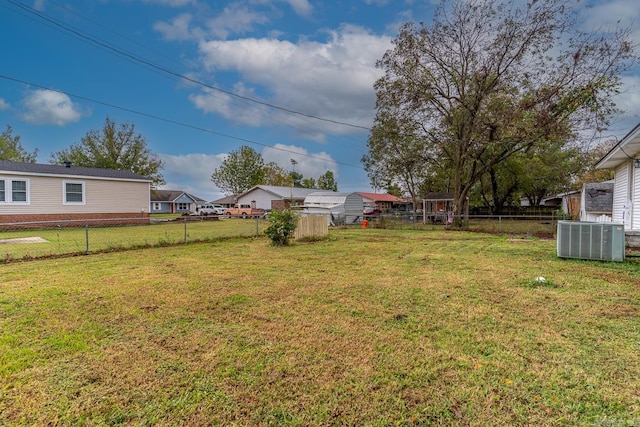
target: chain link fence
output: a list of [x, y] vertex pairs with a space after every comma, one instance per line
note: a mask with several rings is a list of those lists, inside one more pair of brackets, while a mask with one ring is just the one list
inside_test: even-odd
[[236, 237], [256, 236], [262, 234], [268, 223], [265, 219], [229, 219], [216, 216], [184, 216], [185, 217], [155, 219], [143, 218], [121, 218], [105, 220], [92, 219], [88, 220], [60, 220], [48, 222], [0, 223], [0, 261], [6, 262], [16, 260], [111, 251], [159, 246], [166, 246]]
[[[268, 220], [263, 218], [240, 219], [215, 216], [186, 216], [174, 218], [123, 218], [104, 220], [97, 219], [22, 223], [0, 223], [0, 262], [58, 256], [87, 254], [91, 253], [212, 241], [226, 238], [260, 236], [268, 225]], [[464, 229], [471, 231], [551, 238], [555, 237], [558, 221], [566, 218], [554, 215], [509, 215], [499, 216], [478, 215], [463, 218]], [[419, 213], [383, 214], [363, 217], [368, 221], [368, 228], [375, 228], [428, 230], [451, 226], [450, 222], [454, 218], [427, 218], [426, 224]], [[346, 227], [361, 227], [359, 222]]]
[[[550, 238], [555, 236], [558, 221], [568, 219], [566, 215], [546, 214], [533, 214], [529, 215], [471, 215], [462, 217], [462, 223], [465, 230], [498, 234], [504, 234], [525, 235]], [[426, 220], [420, 212], [403, 212], [399, 213], [388, 213], [366, 216], [369, 228], [398, 228], [431, 229], [446, 227], [453, 227], [456, 217], [444, 214], [438, 215], [428, 214]]]

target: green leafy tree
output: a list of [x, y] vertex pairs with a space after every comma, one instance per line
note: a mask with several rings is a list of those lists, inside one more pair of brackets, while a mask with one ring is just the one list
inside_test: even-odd
[[236, 197], [256, 185], [260, 185], [265, 183], [265, 166], [261, 155], [252, 148], [248, 146], [242, 146], [237, 150], [231, 151], [224, 160], [219, 168], [215, 169], [211, 177], [212, 182], [226, 194], [231, 195]]
[[[519, 188], [521, 178], [524, 170], [523, 165], [516, 156], [512, 157], [492, 167], [480, 180], [477, 186], [481, 200], [483, 205], [488, 208], [493, 215], [498, 215], [502, 213], [504, 207], [513, 203], [515, 197]], [[474, 200], [474, 193], [472, 190], [470, 199]]]
[[288, 172], [283, 168], [274, 162], [270, 162], [264, 166], [264, 185], [281, 186], [291, 186], [291, 178]]
[[313, 178], [303, 178], [301, 183], [302, 187], [303, 188], [307, 188], [312, 189], [317, 188], [316, 180]]
[[386, 186], [385, 187], [385, 191], [389, 194], [398, 197], [404, 197], [402, 190], [398, 184], [394, 183], [390, 183]]
[[328, 170], [322, 175], [318, 178], [317, 183], [317, 187], [322, 190], [338, 191], [338, 187], [334, 175], [332, 171]]
[[571, 147], [560, 144], [549, 144], [545, 146], [539, 146], [518, 157], [524, 171], [520, 176], [520, 183], [519, 187], [522, 194], [528, 199], [531, 206], [537, 206], [549, 195], [577, 189], [576, 184], [578, 178], [588, 166], [585, 162], [585, 158], [580, 147]]
[[[538, 146], [576, 141], [582, 129], [594, 129], [606, 123], [616, 110], [611, 97], [620, 87], [620, 76], [635, 60], [629, 30], [617, 28], [598, 34], [581, 32], [578, 26], [580, 9], [578, 0], [549, 0], [520, 3], [504, 0], [453, 0], [439, 4], [432, 25], [408, 23], [402, 26], [394, 44], [377, 64], [385, 73], [375, 84], [377, 95], [377, 114], [371, 139], [378, 145], [370, 145], [365, 167], [376, 168], [377, 150], [386, 143], [418, 144], [416, 151], [425, 168], [444, 167], [455, 197], [454, 210], [458, 222], [468, 195], [482, 177], [508, 158]], [[405, 170], [416, 171], [404, 149]], [[397, 166], [389, 172], [399, 173]], [[389, 127], [390, 118], [396, 123]]]
[[152, 180], [152, 185], [156, 187], [165, 183], [161, 170], [164, 165], [160, 158], [149, 149], [145, 137], [135, 131], [135, 125], [128, 123], [118, 125], [107, 116], [102, 129], [89, 131], [78, 144], [73, 144], [68, 148], [51, 154], [50, 163], [59, 164], [68, 161], [78, 166], [127, 170], [146, 177]]
[[20, 136], [16, 135], [14, 137], [12, 126], [7, 125], [7, 129], [0, 134], [0, 160], [4, 160], [17, 162], [34, 163], [36, 162], [38, 150], [37, 149], [30, 153], [23, 148], [20, 142]]
[[293, 187], [299, 188], [303, 188], [302, 181], [304, 178], [302, 174], [298, 172], [292, 171], [290, 172], [289, 173], [290, 179], [291, 179], [293, 183]]

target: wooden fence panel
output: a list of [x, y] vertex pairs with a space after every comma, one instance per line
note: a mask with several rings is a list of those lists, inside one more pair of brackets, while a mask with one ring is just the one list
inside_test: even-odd
[[312, 214], [306, 216], [300, 217], [294, 234], [294, 239], [300, 239], [309, 236], [323, 236], [328, 234], [328, 221], [326, 215], [318, 214]]

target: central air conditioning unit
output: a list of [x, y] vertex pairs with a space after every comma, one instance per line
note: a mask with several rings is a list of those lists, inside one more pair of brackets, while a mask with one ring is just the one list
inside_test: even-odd
[[620, 262], [624, 261], [625, 253], [625, 243], [624, 224], [589, 222], [559, 221], [557, 228], [557, 249], [558, 257], [565, 258], [576, 258], [589, 260], [616, 261]]

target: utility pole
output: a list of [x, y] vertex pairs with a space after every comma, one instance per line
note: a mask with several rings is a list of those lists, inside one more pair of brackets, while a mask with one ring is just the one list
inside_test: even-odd
[[292, 169], [291, 182], [291, 194], [290, 209], [293, 205], [294, 199], [293, 195], [293, 191], [295, 176], [295, 166], [298, 162], [295, 159], [291, 158], [290, 161], [292, 165], [293, 171]]

